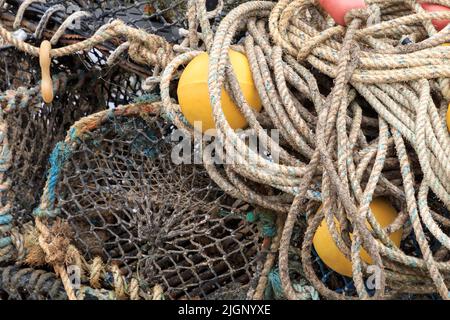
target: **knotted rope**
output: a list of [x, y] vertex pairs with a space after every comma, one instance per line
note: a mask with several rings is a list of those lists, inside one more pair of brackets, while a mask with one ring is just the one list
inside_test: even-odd
[[[128, 51], [132, 59], [139, 63], [147, 65], [164, 67], [173, 57], [172, 45], [161, 37], [153, 34], [127, 26], [121, 20], [115, 20], [100, 28], [93, 36], [81, 42], [50, 50], [50, 57], [55, 58], [70, 55], [79, 52], [89, 51], [97, 45], [112, 39], [120, 39], [124, 36], [130, 44]], [[5, 42], [15, 46], [20, 50], [34, 56], [39, 56], [39, 48], [14, 37], [14, 34], [0, 24], [0, 36]], [[76, 13], [68, 18], [66, 24], [62, 25], [60, 29], [56, 31], [52, 39], [52, 44], [56, 44], [59, 39], [63, 34], [68, 25], [75, 19], [80, 18], [80, 13]]]

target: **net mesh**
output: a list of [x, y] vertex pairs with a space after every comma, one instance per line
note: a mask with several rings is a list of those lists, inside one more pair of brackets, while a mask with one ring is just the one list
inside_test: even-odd
[[[141, 83], [143, 77], [151, 73], [151, 71], [128, 62], [106, 66], [106, 59], [114, 46], [110, 43], [100, 48], [95, 48], [86, 53], [81, 53], [52, 60], [52, 72], [57, 90], [55, 99], [51, 105], [43, 104], [37, 94], [40, 77], [39, 60], [8, 46], [0, 47], [0, 72], [5, 75], [0, 80], [0, 90], [5, 93], [2, 97], [3, 108], [12, 101], [14, 107], [4, 116], [9, 128], [8, 135], [12, 157], [12, 166], [8, 171], [8, 177], [12, 182], [10, 200], [13, 204], [15, 216], [20, 224], [31, 218], [31, 213], [38, 203], [48, 167], [48, 158], [56, 143], [64, 138], [66, 132], [76, 120], [100, 110], [129, 103], [142, 94]], [[78, 22], [78, 28], [69, 28], [59, 44], [70, 44], [90, 36], [103, 24], [111, 18], [128, 17], [127, 23], [141, 27], [146, 23], [150, 29], [153, 25], [151, 21], [160, 21], [159, 29], [153, 32], [162, 32], [172, 26], [165, 22], [162, 13], [176, 8], [186, 1], [160, 8], [152, 15], [145, 12], [148, 2], [110, 1], [50, 1], [46, 3], [32, 3], [25, 12], [22, 27], [33, 41], [35, 29], [45, 12], [56, 5], [64, 5], [65, 9], [54, 13], [48, 23], [42, 36], [51, 35], [68, 16], [79, 8], [90, 13], [91, 17]], [[15, 17], [19, 8], [23, 1], [7, 1], [8, 6], [1, 13], [2, 23], [12, 30]], [[135, 17], [131, 20], [132, 12], [135, 12]], [[183, 24], [183, 18], [176, 23]]]
[[[212, 183], [204, 169], [197, 165], [178, 166], [172, 163], [170, 154], [173, 143], [168, 140], [173, 126], [162, 118], [123, 117], [112, 119], [78, 141], [78, 147], [62, 168], [60, 181], [55, 192], [60, 215], [70, 226], [73, 243], [87, 262], [99, 256], [105, 264], [118, 266], [122, 275], [129, 279], [138, 273], [141, 288], [150, 288], [157, 284], [163, 286], [165, 297], [195, 299], [245, 298], [249, 281], [254, 275], [260, 235], [255, 224], [249, 223], [234, 201]], [[47, 175], [51, 167], [48, 160], [57, 142], [63, 141], [67, 131], [77, 120], [101, 110], [128, 104], [142, 96], [142, 80], [153, 73], [152, 68], [137, 64], [124, 57], [117, 63], [107, 65], [107, 58], [118, 45], [113, 40], [86, 52], [52, 60], [52, 72], [55, 84], [55, 99], [52, 104], [43, 104], [39, 96], [40, 67], [38, 59], [6, 46], [0, 48], [0, 70], [5, 76], [0, 81], [5, 120], [8, 125], [8, 139], [11, 151], [11, 165], [7, 174], [11, 184], [7, 201], [13, 205], [14, 226], [18, 227], [33, 219], [32, 211], [38, 206]], [[173, 2], [163, 1], [49, 1], [45, 3], [32, 3], [25, 11], [21, 26], [28, 35], [29, 41], [39, 43], [40, 38], [50, 38], [65, 19], [79, 8], [90, 13], [64, 32], [57, 45], [68, 45], [88, 38], [100, 27], [112, 19], [121, 19], [127, 24], [162, 36], [174, 44], [181, 39], [180, 28], [187, 28], [186, 10], [187, 0]], [[9, 267], [3, 271], [2, 299], [48, 299], [67, 298], [60, 292], [61, 284], [51, 272], [34, 269], [13, 269]], [[2, 23], [11, 30], [22, 1], [7, 1], [8, 6], [1, 13]], [[35, 31], [45, 12], [57, 5], [63, 5], [65, 9], [53, 14], [41, 35], [37, 36]], [[43, 278], [38, 287], [23, 285], [33, 274]], [[213, 9], [218, 3], [209, 1], [207, 7]], [[17, 273], [21, 274], [17, 281], [8, 281]], [[105, 276], [103, 286], [108, 287], [111, 281]]]
[[[46, 32], [59, 27], [68, 16], [78, 11], [84, 11], [90, 14], [74, 22], [70, 28], [72, 35], [84, 36], [86, 37], [91, 35], [100, 27], [112, 19], [122, 19], [126, 24], [143, 29], [151, 33], [157, 33], [166, 37], [174, 43], [179, 36], [176, 31], [180, 28], [187, 26], [186, 11], [188, 0], [168, 1], [164, 0], [150, 1], [105, 0], [93, 1], [83, 1], [71, 0], [67, 1], [57, 0], [51, 0], [44, 3], [32, 3], [27, 9], [24, 16], [27, 20], [27, 24], [31, 26], [38, 23], [43, 14], [50, 8], [61, 4], [64, 7], [53, 14], [46, 27]], [[19, 0], [10, 0], [6, 1], [9, 5], [7, 13], [4, 13], [4, 20], [9, 21], [14, 20], [15, 14], [23, 1]], [[213, 8], [217, 5], [217, 1], [208, 1], [208, 7]]]
[[19, 107], [8, 113], [5, 118], [9, 125], [8, 132], [12, 157], [12, 166], [7, 175], [13, 183], [10, 188], [14, 214], [20, 224], [27, 221], [31, 218], [31, 213], [38, 203], [40, 194], [45, 182], [45, 175], [48, 168], [48, 158], [56, 142], [64, 138], [65, 133], [74, 121], [101, 108], [95, 93], [91, 94], [80, 94], [81, 91], [90, 92], [87, 88], [88, 82], [77, 90], [64, 91], [52, 105], [44, 105], [39, 101], [24, 107]]
[[259, 233], [255, 225], [249, 224], [231, 199], [212, 183], [204, 169], [197, 165], [175, 165], [171, 158], [173, 144], [170, 133], [172, 126], [161, 118], [136, 118], [112, 117], [98, 129], [87, 134], [78, 142], [78, 146], [62, 169], [60, 182], [56, 188], [57, 207], [61, 210], [60, 216], [70, 225], [76, 246], [89, 262], [99, 255], [106, 264], [114, 264], [119, 266], [123, 275], [130, 276], [138, 270], [142, 281], [148, 286], [161, 285], [169, 298], [207, 298], [209, 294], [230, 284], [247, 284], [252, 277], [257, 254]]

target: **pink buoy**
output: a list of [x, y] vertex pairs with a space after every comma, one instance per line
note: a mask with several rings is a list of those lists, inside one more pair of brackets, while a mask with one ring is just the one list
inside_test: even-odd
[[[350, 10], [355, 9], [359, 9], [367, 7], [364, 0], [318, 0], [323, 9], [334, 19], [336, 23], [340, 25], [345, 26], [345, 16]], [[445, 6], [427, 3], [421, 3], [422, 7], [427, 11], [432, 12], [439, 11], [450, 10], [450, 8]], [[433, 24], [437, 30], [441, 30], [447, 26], [450, 22], [450, 20], [433, 20]]]
[[[445, 6], [433, 4], [425, 3], [421, 3], [421, 5], [425, 10], [430, 12], [443, 11], [449, 11], [450, 9], [450, 8]], [[436, 29], [440, 31], [441, 30], [445, 28], [450, 22], [450, 20], [436, 20], [436, 19], [432, 21], [432, 22]]]
[[325, 11], [334, 19], [336, 23], [340, 25], [345, 26], [345, 16], [350, 10], [355, 9], [359, 9], [367, 7], [364, 0], [319, 0], [320, 4]]

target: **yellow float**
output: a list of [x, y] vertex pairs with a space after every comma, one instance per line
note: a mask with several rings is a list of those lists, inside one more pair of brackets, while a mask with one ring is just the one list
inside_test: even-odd
[[447, 112], [447, 118], [446, 116], [447, 120], [447, 127], [449, 132], [450, 130], [450, 104], [449, 104]]
[[[194, 58], [187, 66], [183, 72], [179, 81], [177, 92], [179, 104], [182, 112], [187, 121], [193, 126], [195, 122], [202, 122], [202, 131], [215, 128], [208, 90], [208, 53], [202, 53]], [[257, 91], [253, 81], [252, 75], [247, 57], [243, 54], [236, 51], [230, 50], [229, 55], [230, 62], [244, 96], [249, 105], [258, 113], [261, 109], [261, 102]], [[231, 128], [236, 129], [240, 129], [245, 128], [248, 124], [244, 116], [243, 116], [226, 91], [222, 89], [221, 101], [224, 114]]]
[[[313, 241], [314, 248], [321, 259], [327, 266], [336, 272], [345, 276], [352, 277], [352, 268], [351, 261], [339, 250], [332, 237], [325, 220], [325, 218], [318, 228], [314, 236]], [[391, 224], [396, 218], [398, 214], [391, 204], [383, 198], [376, 198], [371, 203], [370, 207], [374, 216], [380, 225], [384, 228]], [[402, 231], [401, 229], [390, 235], [390, 238], [398, 248], [400, 244], [402, 235]], [[362, 260], [369, 264], [372, 264], [372, 259], [363, 248], [360, 253]], [[335, 221], [338, 231], [339, 229], [339, 223], [335, 217]], [[368, 222], [367, 223], [368, 227], [371, 229]]]
[[[450, 131], [450, 105], [449, 103], [446, 117], [447, 126], [449, 133]], [[450, 43], [446, 43], [444, 44], [442, 45], [444, 46], [450, 46]]]

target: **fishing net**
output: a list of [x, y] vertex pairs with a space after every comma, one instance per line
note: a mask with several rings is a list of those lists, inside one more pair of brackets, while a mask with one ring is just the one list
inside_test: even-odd
[[22, 268], [11, 266], [3, 268], [0, 268], [0, 298], [3, 300], [63, 300], [68, 299], [60, 279], [58, 279], [54, 273], [43, 270], [39, 270], [31, 268]]
[[[209, 56], [209, 92], [218, 139], [217, 148], [223, 149], [222, 160], [229, 154], [239, 158], [239, 165], [226, 165], [226, 175], [217, 174], [212, 166], [206, 166], [213, 180], [235, 197], [274, 210], [288, 213], [279, 247], [278, 275], [284, 296], [290, 299], [304, 299], [308, 295], [298, 287], [299, 280], [292, 270], [306, 277], [322, 297], [334, 299], [396, 297], [406, 294], [438, 293], [443, 298], [447, 298], [449, 178], [448, 156], [449, 138], [445, 122], [448, 105], [448, 64], [444, 61], [449, 48], [441, 45], [448, 40], [442, 31], [439, 35], [429, 19], [448, 18], [449, 12], [428, 13], [414, 1], [366, 1], [367, 8], [353, 11], [348, 16], [348, 27], [336, 26], [324, 10], [312, 0], [269, 2], [259, 1], [242, 4], [222, 19], [214, 35], [206, 45]], [[279, 155], [279, 162], [274, 162], [253, 151], [230, 126], [222, 110], [221, 89], [224, 84], [229, 86], [229, 90], [253, 130], [271, 153]], [[256, 116], [244, 98], [235, 75], [228, 66], [227, 51], [231, 48], [245, 51], [264, 111]], [[333, 242], [352, 264], [353, 280], [330, 271], [314, 252], [313, 239], [322, 223], [327, 226]], [[199, 53], [190, 52], [177, 56], [166, 69], [161, 80], [161, 92], [164, 103], [176, 114], [180, 112], [179, 105], [172, 103], [166, 83], [170, 83], [175, 70], [192, 60]], [[382, 228], [369, 206], [373, 199], [386, 199], [399, 213], [395, 220]], [[280, 141], [271, 140], [264, 129], [277, 128], [280, 133]], [[371, 289], [367, 282], [371, 275], [370, 270], [376, 270], [379, 282]], [[389, 238], [395, 231], [403, 234], [400, 249]], [[372, 258], [371, 266], [358, 255], [362, 246]], [[301, 240], [295, 244], [295, 225], [302, 221], [304, 225], [298, 232]], [[181, 117], [177, 123], [181, 127], [183, 123]]]
[[[65, 131], [78, 119], [102, 108], [102, 104], [95, 92], [88, 90], [96, 81], [95, 77], [78, 75], [74, 78], [61, 71], [55, 78], [56, 99], [52, 105], [44, 105], [38, 96], [39, 87], [26, 87], [20, 86], [15, 89], [7, 89], [0, 97], [2, 108], [2, 184], [3, 188], [2, 207], [2, 231], [9, 234], [12, 224], [21, 225], [33, 219], [32, 211], [38, 205], [41, 191], [45, 183], [45, 177], [48, 166], [48, 158], [55, 144], [65, 136]], [[3, 240], [3, 250], [8, 252], [2, 260], [10, 260], [14, 254], [10, 249], [11, 238], [7, 235]], [[69, 85], [74, 89], [68, 91], [64, 90]]]
[[[98, 258], [106, 265], [114, 267], [126, 281], [138, 276], [140, 288], [153, 288], [156, 284], [162, 287], [167, 298], [207, 298], [213, 293], [216, 298], [220, 297], [218, 289], [225, 290], [229, 285], [236, 295], [240, 290], [245, 297], [246, 287], [255, 272], [260, 234], [257, 225], [246, 220], [247, 205], [231, 199], [211, 181], [203, 168], [197, 165], [175, 165], [172, 159], [171, 124], [159, 117], [157, 108], [143, 105], [132, 105], [98, 113], [82, 119], [72, 127], [64, 143], [58, 143], [51, 157], [51, 166], [45, 190], [41, 199], [41, 204], [35, 213], [39, 216], [59, 216], [67, 227], [71, 239], [85, 261], [92, 261]], [[52, 256], [64, 255], [56, 240], [48, 244], [52, 249]], [[91, 284], [96, 288], [99, 281], [108, 281], [102, 278], [91, 279]], [[93, 273], [92, 267], [88, 265], [89, 273]]]
[[[22, 261], [42, 269], [51, 266], [62, 282], [68, 298], [129, 299], [218, 299], [225, 298], [314, 299], [399, 298], [403, 299], [448, 298], [449, 262], [450, 141], [445, 121], [449, 98], [448, 32], [435, 30], [437, 19], [450, 19], [448, 11], [430, 13], [414, 0], [365, 0], [366, 7], [348, 13], [345, 27], [337, 25], [316, 1], [140, 1], [6, 1], [2, 2], [0, 36], [7, 47], [1, 49], [2, 69], [8, 76], [1, 80], [2, 100], [2, 189], [4, 193], [0, 233], [1, 261]], [[215, 138], [190, 146], [201, 149], [202, 164], [175, 164], [172, 156], [177, 144], [173, 131], [195, 137], [193, 129], [182, 115], [175, 91], [180, 75], [187, 63], [204, 51], [209, 54], [209, 93], [216, 131]], [[263, 109], [257, 114], [249, 107], [227, 57], [228, 49], [245, 53]], [[351, 278], [335, 272], [323, 260], [312, 242], [321, 225], [327, 226], [333, 243], [352, 265]], [[49, 39], [55, 101], [51, 104], [42, 104], [39, 89], [38, 47], [42, 39]], [[248, 122], [247, 130], [233, 131], [222, 111], [221, 93], [224, 86]], [[381, 225], [369, 204], [378, 199], [388, 202], [399, 215], [387, 225]], [[9, 286], [3, 293], [14, 298], [23, 287], [20, 282], [3, 281]], [[78, 289], [70, 283], [72, 265], [80, 271], [81, 285]], [[251, 136], [260, 142], [256, 151], [246, 139]], [[391, 238], [400, 233], [401, 243], [398, 247]], [[279, 133], [278, 140], [268, 134], [273, 128]], [[360, 258], [361, 247], [371, 259]], [[448, 0], [432, 2], [448, 7]], [[238, 163], [225, 162], [230, 154]]]
[[[0, 81], [2, 95], [3, 123], [3, 164], [7, 172], [2, 179], [6, 196], [2, 198], [3, 211], [2, 230], [8, 235], [13, 224], [20, 225], [32, 218], [32, 211], [38, 203], [48, 167], [48, 158], [56, 143], [64, 138], [66, 132], [73, 123], [82, 117], [106, 108], [128, 103], [142, 94], [141, 87], [141, 77], [152, 73], [151, 67], [147, 68], [127, 62], [106, 64], [109, 54], [115, 49], [114, 41], [90, 50], [53, 59], [51, 71], [53, 78], [55, 98], [51, 105], [43, 104], [40, 96], [39, 83], [42, 78], [38, 58], [18, 50], [1, 39], [0, 70], [3, 75]], [[100, 3], [96, 2], [82, 3], [62, 1], [47, 2], [25, 1], [2, 2], [1, 18], [3, 26], [13, 31], [13, 38], [38, 43], [44, 38], [52, 39], [53, 43], [69, 45], [87, 38], [109, 19], [122, 14], [125, 4], [132, 10], [134, 6], [116, 1]], [[7, 253], [1, 260], [10, 260], [13, 255], [10, 246], [15, 237], [5, 236], [2, 240], [2, 248]], [[62, 26], [73, 13], [79, 18], [67, 25]], [[78, 7], [82, 6], [86, 13], [80, 15]], [[91, 16], [87, 21], [81, 18], [87, 18], [87, 12]], [[153, 18], [161, 16], [159, 12]]]

